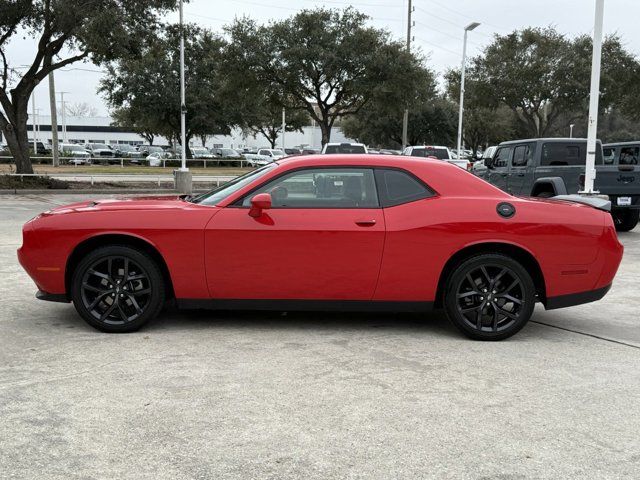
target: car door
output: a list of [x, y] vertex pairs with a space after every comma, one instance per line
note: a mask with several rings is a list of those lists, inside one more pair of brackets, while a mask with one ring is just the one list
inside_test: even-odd
[[513, 146], [510, 145], [506, 146], [499, 146], [494, 156], [492, 167], [487, 173], [486, 176], [487, 180], [492, 184], [503, 190], [507, 191], [509, 167], [513, 153]]
[[509, 171], [507, 185], [507, 191], [512, 194], [517, 195], [525, 195], [529, 193], [525, 191], [525, 185], [529, 184], [530, 180], [528, 177], [533, 163], [535, 148], [535, 143], [528, 143], [515, 146], [509, 165]]
[[[257, 299], [370, 300], [374, 293], [380, 268], [385, 232], [384, 216], [379, 205], [373, 170], [369, 168], [315, 168], [297, 169], [268, 182], [215, 215], [205, 231], [206, 267], [209, 290], [212, 297], [219, 299]], [[248, 214], [251, 198], [260, 193], [270, 193], [273, 205], [255, 218]]]

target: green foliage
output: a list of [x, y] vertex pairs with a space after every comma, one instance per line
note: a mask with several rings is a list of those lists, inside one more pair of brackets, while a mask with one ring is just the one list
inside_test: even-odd
[[[176, 7], [176, 0], [0, 0], [0, 105], [3, 110], [0, 114], [0, 125], [15, 159], [18, 173], [33, 173], [29, 155], [26, 126], [28, 118], [28, 100], [35, 86], [46, 78], [50, 72], [81, 60], [88, 59], [98, 62], [139, 53], [138, 47], [143, 39], [153, 34], [159, 23], [159, 15]], [[27, 69], [18, 73], [9, 65], [5, 49], [16, 35], [33, 38], [36, 49], [32, 62]]]
[[404, 96], [406, 85], [414, 82], [421, 72], [421, 59], [408, 53], [402, 44], [391, 39], [388, 32], [366, 26], [367, 17], [351, 8], [342, 11], [319, 8], [314, 10], [303, 10], [290, 18], [262, 26], [247, 18], [238, 20], [229, 28], [231, 60], [241, 69], [254, 77], [270, 96], [275, 96], [285, 105], [306, 110], [321, 128], [323, 144], [329, 141], [331, 128], [337, 120], [357, 113], [372, 99], [386, 94], [390, 101], [408, 102], [409, 98]]
[[[484, 107], [508, 106], [515, 115], [518, 130], [527, 136], [538, 137], [550, 135], [557, 128], [560, 121], [569, 124], [586, 115], [589, 97], [592, 44], [589, 36], [581, 36], [572, 40], [552, 29], [527, 28], [504, 36], [498, 36], [482, 55], [473, 59], [469, 74], [469, 81], [476, 84], [477, 95]], [[634, 82], [638, 67], [636, 59], [626, 51], [616, 36], [605, 39], [603, 46], [600, 108], [605, 109], [619, 104], [624, 105], [627, 94]]]
[[[113, 112], [117, 124], [146, 135], [161, 135], [171, 139], [180, 139], [180, 117], [179, 40], [180, 31], [178, 26], [169, 26], [144, 42], [139, 56], [123, 58], [108, 65], [108, 75], [101, 81], [100, 90]], [[222, 91], [224, 79], [221, 68], [224, 40], [208, 31], [190, 25], [185, 31], [185, 63], [188, 67], [185, 74], [187, 120], [186, 127], [187, 139], [198, 136], [230, 133], [231, 126], [238, 121]]]

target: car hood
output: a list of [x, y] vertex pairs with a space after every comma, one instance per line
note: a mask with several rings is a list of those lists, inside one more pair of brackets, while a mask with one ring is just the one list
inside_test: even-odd
[[163, 196], [122, 197], [94, 200], [79, 202], [55, 208], [43, 213], [42, 216], [66, 214], [81, 212], [136, 210], [182, 209], [195, 205], [185, 201], [179, 196], [175, 195], [166, 195]]

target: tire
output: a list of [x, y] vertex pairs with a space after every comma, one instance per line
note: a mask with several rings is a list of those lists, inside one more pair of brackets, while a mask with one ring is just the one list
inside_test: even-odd
[[447, 317], [460, 331], [470, 338], [478, 340], [501, 340], [512, 336], [524, 327], [532, 315], [536, 299], [535, 285], [530, 275], [522, 265], [510, 257], [500, 254], [483, 254], [463, 260], [449, 275], [445, 285], [444, 304]]
[[158, 315], [165, 302], [165, 285], [163, 276], [156, 262], [146, 253], [138, 249], [124, 245], [111, 245], [98, 248], [90, 253], [79, 262], [72, 276], [71, 297], [77, 312], [88, 324], [103, 332], [116, 333], [133, 332]]
[[628, 232], [634, 229], [638, 223], [640, 219], [640, 210], [624, 209], [615, 209], [611, 212], [614, 222], [617, 231], [622, 232]]
[[536, 197], [541, 198], [550, 198], [554, 196], [555, 196], [553, 192], [546, 191], [542, 191], [537, 194]]

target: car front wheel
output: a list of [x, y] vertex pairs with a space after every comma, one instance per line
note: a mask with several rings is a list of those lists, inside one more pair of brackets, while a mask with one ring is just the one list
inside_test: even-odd
[[121, 333], [135, 331], [158, 314], [163, 306], [165, 297], [165, 289], [163, 276], [155, 261], [146, 253], [133, 247], [122, 245], [114, 245], [97, 248], [81, 260], [74, 272], [71, 295], [75, 308], [85, 321], [98, 330], [115, 333]]
[[536, 291], [532, 278], [522, 265], [510, 257], [499, 254], [483, 254], [468, 259], [459, 264], [450, 275], [446, 284], [444, 302], [447, 315], [451, 322], [466, 335], [471, 338], [481, 340], [502, 340], [515, 334], [528, 322], [533, 312], [536, 299]]

